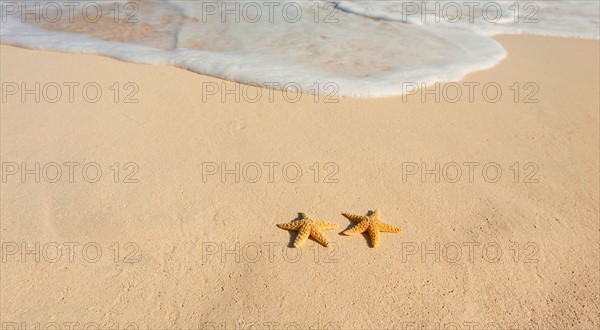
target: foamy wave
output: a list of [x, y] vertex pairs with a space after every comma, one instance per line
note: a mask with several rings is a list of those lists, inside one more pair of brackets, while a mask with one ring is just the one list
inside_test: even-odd
[[[419, 13], [402, 1], [342, 1], [338, 2], [306, 1], [299, 2], [283, 1], [267, 16], [271, 7], [265, 2], [240, 2], [188, 1], [137, 1], [136, 22], [124, 23], [134, 11], [121, 1], [121, 17], [107, 15], [92, 24], [89, 19], [78, 17], [68, 21], [51, 23], [41, 20], [38, 24], [30, 14], [23, 23], [18, 9], [2, 7], [1, 42], [24, 47], [62, 51], [100, 54], [132, 62], [173, 65], [200, 73], [245, 83], [282, 86], [295, 82], [304, 91], [318, 90], [324, 93], [330, 92], [328, 83], [336, 84], [338, 95], [359, 97], [399, 95], [409, 83], [428, 84], [443, 81], [457, 81], [469, 72], [492, 67], [506, 56], [504, 49], [488, 36], [499, 33], [527, 33], [598, 38], [598, 19], [590, 14], [591, 5], [568, 10], [563, 3], [555, 5], [556, 0], [540, 6], [541, 18], [554, 17], [550, 28], [541, 23], [519, 26], [512, 18], [503, 16], [494, 24], [478, 21], [473, 17], [450, 16], [451, 24], [445, 18], [439, 22], [423, 20]], [[223, 19], [221, 9], [235, 10], [237, 2], [242, 17], [238, 20], [231, 14]], [[106, 13], [113, 13], [110, 6], [113, 2], [101, 3]], [[526, 19], [525, 11], [516, 20]], [[287, 13], [278, 10], [287, 6]]]
[[349, 13], [355, 14], [374, 19], [399, 22], [415, 24], [424, 24], [420, 18], [400, 12], [401, 13], [396, 13], [388, 12], [380, 10], [374, 10], [370, 8], [366, 8], [355, 2], [347, 1], [336, 1], [336, 8]]
[[553, 0], [537, 1], [517, 1], [511, 0], [489, 1], [447, 1], [421, 2], [409, 0], [382, 1], [376, 0], [357, 0], [349, 1], [336, 1], [336, 6], [346, 12], [374, 19], [405, 23], [437, 25], [441, 27], [473, 31], [484, 35], [491, 36], [499, 34], [528, 34], [550, 36], [600, 39], [600, 2], [593, 0], [581, 0], [557, 1]]

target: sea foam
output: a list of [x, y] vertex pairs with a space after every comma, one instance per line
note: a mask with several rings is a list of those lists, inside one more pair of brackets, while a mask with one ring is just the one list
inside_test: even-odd
[[[173, 65], [200, 73], [249, 84], [274, 86], [283, 89], [293, 86], [305, 92], [335, 93], [344, 96], [369, 97], [402, 94], [408, 85], [460, 80], [467, 73], [492, 67], [507, 55], [502, 46], [490, 37], [497, 34], [529, 34], [599, 39], [598, 1], [482, 1], [470, 12], [467, 4], [474, 1], [438, 1], [438, 10], [434, 2], [390, 1], [170, 1], [104, 2], [83, 1], [67, 16], [68, 10], [62, 2], [40, 1], [40, 18], [33, 14], [34, 6], [21, 7], [22, 2], [2, 1], [0, 38], [2, 43], [31, 48], [104, 55], [131, 62]], [[102, 13], [101, 18], [97, 14], [99, 7]]]

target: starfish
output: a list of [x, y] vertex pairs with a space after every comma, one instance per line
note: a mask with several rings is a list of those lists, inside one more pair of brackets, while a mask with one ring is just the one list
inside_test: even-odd
[[344, 231], [343, 234], [350, 236], [351, 235], [363, 233], [367, 230], [373, 247], [377, 247], [379, 242], [379, 232], [388, 232], [397, 233], [401, 231], [401, 228], [390, 225], [382, 222], [380, 218], [380, 212], [377, 208], [370, 216], [363, 216], [346, 213], [341, 213], [346, 217], [351, 220], [358, 223], [357, 225]]
[[329, 241], [322, 232], [321, 230], [334, 229], [338, 227], [338, 225], [311, 217], [305, 213], [300, 213], [301, 219], [289, 223], [277, 224], [278, 227], [283, 229], [295, 231], [300, 231], [296, 238], [293, 245], [295, 247], [299, 247], [309, 236], [313, 238], [318, 242], [327, 247], [329, 243]]

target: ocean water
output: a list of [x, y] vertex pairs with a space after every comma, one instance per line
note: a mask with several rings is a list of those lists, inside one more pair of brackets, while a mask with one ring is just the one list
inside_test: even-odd
[[465, 74], [494, 66], [506, 56], [506, 50], [490, 37], [499, 34], [523, 34], [600, 39], [600, 2], [596, 0], [494, 1], [277, 1], [164, 0], [160, 1], [2, 1], [1, 2], [0, 43], [30, 48], [105, 55], [130, 62], [172, 65], [200, 73], [239, 82], [285, 89], [360, 97], [371, 97], [403, 94], [408, 85], [460, 80]]

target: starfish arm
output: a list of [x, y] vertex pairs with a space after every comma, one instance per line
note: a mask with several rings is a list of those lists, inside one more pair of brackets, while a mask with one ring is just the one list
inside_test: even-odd
[[379, 209], [375, 209], [373, 212], [373, 214], [371, 216], [377, 219], [381, 218], [380, 217], [380, 211]]
[[311, 226], [307, 225], [305, 225], [300, 229], [298, 234], [294, 242], [294, 247], [299, 247], [309, 236], [311, 232]]
[[359, 223], [353, 227], [344, 231], [343, 234], [346, 235], [351, 236], [349, 235], [359, 234], [365, 232], [369, 226], [368, 222], [366, 221], [364, 221]]
[[329, 245], [329, 241], [325, 236], [318, 228], [315, 228], [311, 230], [310, 235], [312, 237], [318, 242], [322, 244], [322, 245], [326, 247]]
[[365, 216], [361, 216], [348, 213], [342, 213], [342, 215], [343, 215], [350, 220], [356, 222], [360, 222], [366, 219], [366, 217]]
[[400, 232], [403, 230], [399, 227], [384, 223], [380, 223], [379, 226], [379, 231], [383, 232], [387, 232], [396, 233]]
[[298, 221], [296, 221], [289, 223], [277, 224], [277, 228], [278, 227], [282, 229], [298, 231], [302, 226], [304, 224]]
[[368, 233], [373, 247], [377, 247], [379, 243], [379, 231], [377, 227], [370, 226], [368, 229]]
[[320, 220], [317, 224], [320, 229], [325, 230], [330, 229], [334, 229], [338, 227], [338, 225], [330, 222]]

